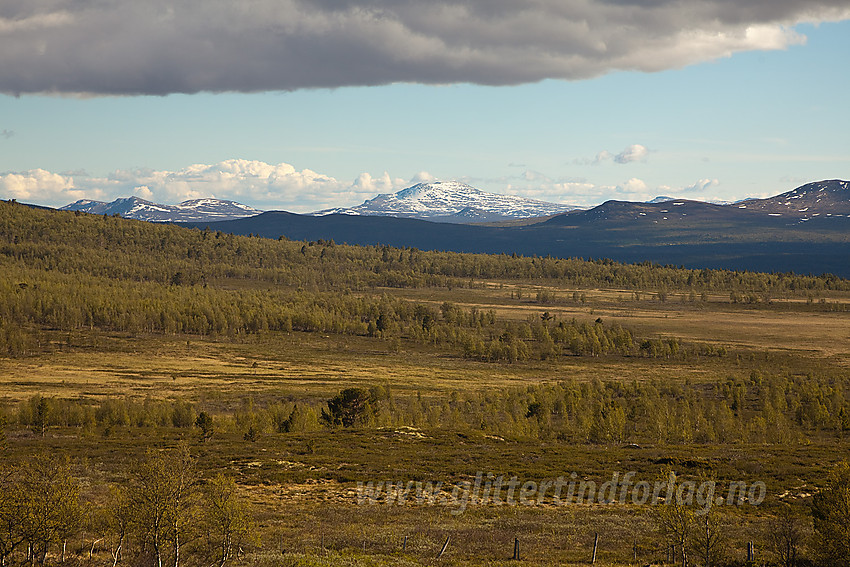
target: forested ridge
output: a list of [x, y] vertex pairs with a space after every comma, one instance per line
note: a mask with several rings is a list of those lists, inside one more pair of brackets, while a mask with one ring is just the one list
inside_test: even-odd
[[[429, 252], [412, 249], [348, 246], [322, 241], [306, 243], [236, 236], [230, 234], [76, 213], [33, 209], [5, 201], [0, 204], [0, 266], [5, 276], [0, 283], [0, 350], [9, 355], [27, 354], [43, 347], [42, 330], [99, 329], [117, 331], [230, 336], [267, 331], [313, 331], [405, 338], [448, 346], [471, 357], [509, 361], [549, 357], [559, 353], [599, 355], [609, 353], [666, 356], [688, 353], [677, 344], [656, 340], [639, 340], [623, 327], [546, 318], [519, 323], [497, 321], [494, 313], [463, 309], [446, 302], [440, 309], [379, 293], [378, 288], [448, 288], [480, 285], [481, 279], [496, 278], [502, 281], [548, 281], [567, 286], [655, 290], [661, 299], [674, 289], [693, 294], [732, 289], [732, 299], [741, 293], [792, 296], [824, 291], [850, 289], [850, 282], [841, 278], [686, 269], [653, 265], [624, 265], [613, 262]], [[538, 302], [547, 303], [551, 296], [546, 291], [537, 293]]]
[[469, 279], [532, 280], [555, 280], [566, 286], [583, 287], [605, 287], [640, 290], [769, 292], [779, 294], [832, 290], [850, 290], [850, 281], [833, 275], [811, 276], [720, 270], [692, 270], [647, 263], [623, 264], [604, 259], [592, 260], [435, 252], [375, 246], [350, 246], [321, 241], [307, 243], [272, 240], [109, 217], [61, 211], [39, 210], [4, 201], [0, 206], [0, 255], [30, 268], [126, 280], [194, 284], [221, 278], [242, 278], [316, 290], [343, 289], [361, 290], [376, 287], [465, 286]]

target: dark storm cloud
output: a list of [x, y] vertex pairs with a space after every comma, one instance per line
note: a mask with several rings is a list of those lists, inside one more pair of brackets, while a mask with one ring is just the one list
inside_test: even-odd
[[0, 92], [13, 93], [155, 94], [232, 91], [244, 92], [411, 82], [433, 84], [463, 82], [492, 85], [516, 84], [549, 78], [584, 79], [616, 70], [658, 71], [725, 56], [740, 50], [780, 49], [805, 40], [789, 27], [801, 23], [850, 18], [846, 0], [683, 0], [466, 0], [450, 2], [399, 0], [168, 0], [5, 0], [0, 7]]

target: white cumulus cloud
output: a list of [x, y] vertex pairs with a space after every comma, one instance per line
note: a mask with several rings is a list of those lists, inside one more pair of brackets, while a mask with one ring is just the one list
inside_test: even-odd
[[632, 144], [613, 158], [616, 163], [623, 164], [645, 160], [649, 153], [647, 148], [639, 144]]
[[20, 173], [8, 173], [0, 175], [0, 192], [5, 198], [42, 203], [49, 203], [64, 199], [78, 200], [92, 194], [95, 199], [103, 194], [97, 190], [89, 191], [76, 185], [72, 177], [54, 173], [41, 169], [36, 169]]
[[632, 178], [621, 184], [618, 188], [623, 194], [646, 196], [647, 184], [643, 180], [636, 178]]
[[701, 179], [692, 185], [682, 188], [682, 192], [702, 192], [715, 186], [719, 185], [719, 180], [715, 178], [716, 179]]
[[[386, 170], [381, 176], [373, 177], [368, 173], [362, 173], [354, 183], [354, 187], [361, 191], [372, 194], [377, 193], [387, 193], [394, 192], [406, 186], [405, 181], [400, 178], [392, 178]], [[421, 172], [417, 177], [421, 176], [425, 172]]]

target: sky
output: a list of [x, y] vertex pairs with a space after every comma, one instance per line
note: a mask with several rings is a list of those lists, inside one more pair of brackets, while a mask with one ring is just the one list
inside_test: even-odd
[[109, 200], [134, 195], [164, 204], [205, 197], [235, 200], [261, 209], [303, 212], [350, 205], [424, 181], [457, 179], [483, 190], [587, 207], [612, 199], [647, 200], [659, 195], [708, 200], [732, 200], [773, 195], [821, 179], [850, 179], [850, 3], [845, 0], [420, 0], [180, 0], [0, 0], [0, 198], [58, 207], [79, 199]]

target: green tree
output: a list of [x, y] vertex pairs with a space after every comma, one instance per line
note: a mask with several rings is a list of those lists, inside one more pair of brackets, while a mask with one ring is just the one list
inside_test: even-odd
[[[79, 525], [81, 517], [81, 509], [79, 499], [79, 487], [72, 475], [68, 458], [39, 455], [27, 461], [27, 473], [20, 476], [20, 483], [23, 506], [21, 520], [23, 535], [31, 550], [31, 562], [43, 565], [50, 547], [64, 541], [75, 532]], [[62, 557], [64, 561], [64, 544]]]
[[212, 438], [214, 431], [214, 427], [213, 418], [207, 412], [201, 411], [195, 421], [195, 426], [200, 429], [200, 439], [203, 443]]
[[222, 567], [238, 553], [243, 543], [250, 539], [253, 534], [254, 526], [248, 504], [238, 496], [236, 482], [232, 478], [219, 473], [209, 481], [204, 491], [205, 508], [204, 513], [204, 521], [208, 535], [208, 549], [212, 558], [218, 566]]
[[108, 532], [108, 536], [111, 541], [110, 551], [113, 560], [112, 567], [116, 567], [121, 560], [125, 542], [130, 530], [133, 519], [133, 509], [128, 490], [122, 486], [113, 486], [111, 489], [110, 500], [104, 514]]
[[5, 567], [11, 555], [26, 539], [22, 529], [22, 520], [25, 508], [19, 480], [20, 471], [18, 467], [4, 463], [0, 468], [0, 567]]
[[157, 567], [162, 567], [164, 561], [170, 557], [172, 567], [179, 567], [182, 549], [196, 508], [197, 481], [194, 457], [189, 454], [188, 445], [184, 443], [175, 448], [164, 451], [149, 450], [145, 458], [135, 470], [129, 489], [129, 499], [132, 515], [132, 526], [143, 548], [149, 550], [153, 564]]
[[815, 547], [819, 559], [823, 564], [838, 567], [845, 567], [850, 566], [850, 465], [846, 462], [842, 462], [834, 468], [828, 477], [825, 488], [814, 496], [812, 502], [812, 512], [815, 534]]
[[42, 396], [38, 396], [31, 399], [32, 413], [32, 420], [31, 425], [33, 431], [43, 437], [45, 437], [49, 423], [49, 419], [51, 411], [51, 404], [50, 400]]
[[172, 424], [176, 427], [190, 427], [195, 423], [196, 419], [194, 413], [194, 409], [189, 401], [182, 400], [178, 400], [173, 404], [172, 411]]
[[352, 427], [358, 420], [362, 420], [367, 414], [370, 408], [370, 400], [371, 396], [369, 391], [363, 388], [352, 387], [343, 390], [327, 402], [328, 410], [322, 410], [322, 419], [330, 425], [341, 425], [345, 427]]

